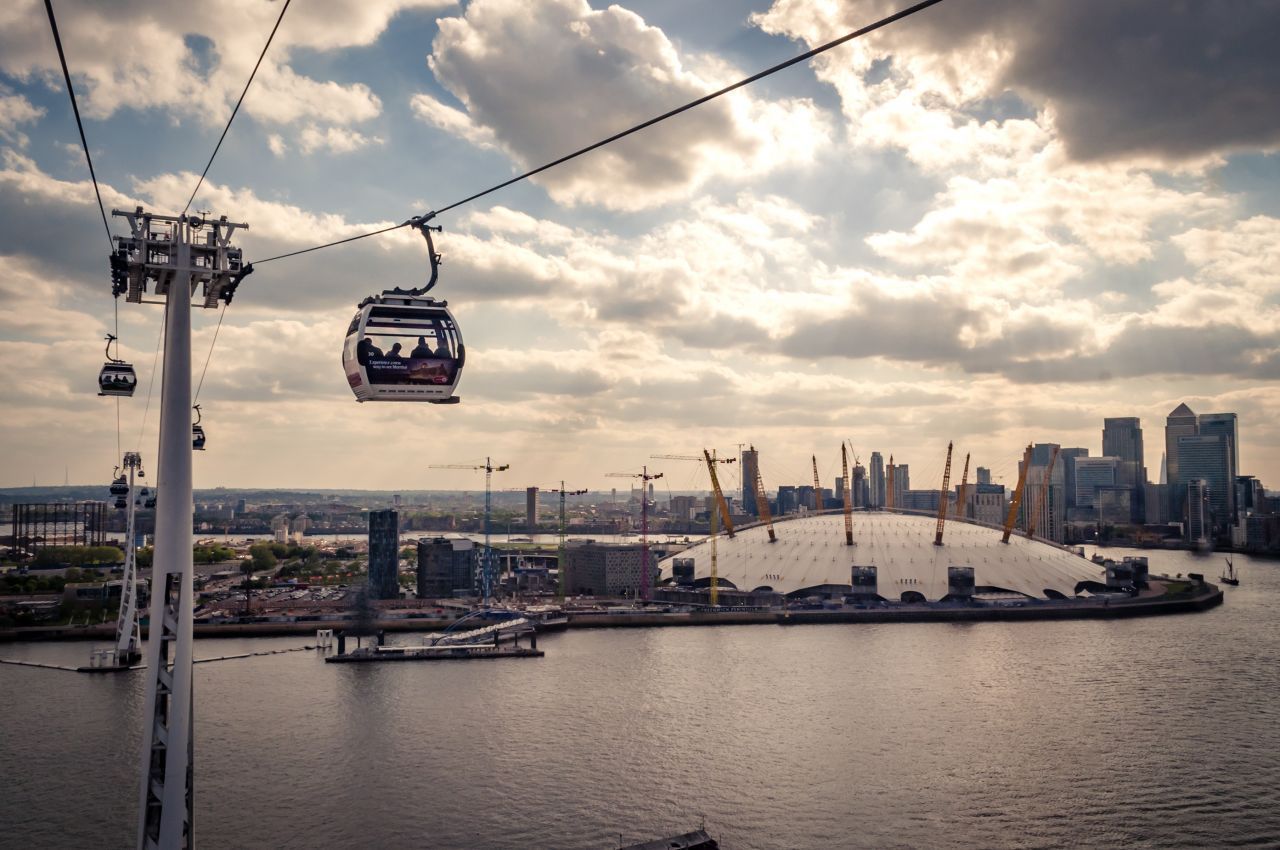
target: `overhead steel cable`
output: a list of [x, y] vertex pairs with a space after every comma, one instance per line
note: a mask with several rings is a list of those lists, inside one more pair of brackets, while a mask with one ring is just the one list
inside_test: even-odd
[[45, 0], [46, 9], [61, 66], [90, 174], [110, 249], [114, 250], [114, 243], [106, 215], [96, 175], [72, 83], [51, 0]]
[[[852, 40], [875, 31], [937, 4], [943, 0], [924, 0], [907, 8], [757, 73], [613, 135], [436, 210], [429, 214], [427, 218], [441, 214], [524, 180], [659, 123], [794, 65], [808, 60]], [[422, 219], [411, 219], [400, 224], [315, 246], [259, 260], [254, 264], [287, 258], [359, 240], [409, 226]]]
[[193, 404], [199, 400], [199, 397], [214, 349], [226, 311], [226, 303], [224, 303], [220, 312], [219, 317], [212, 339], [211, 344], [201, 374], [198, 384], [193, 397]]
[[290, 4], [291, 0], [285, 0], [282, 9], [238, 100], [206, 165], [191, 195], [183, 209], [183, 216], [187, 212], [210, 169], [249, 89]]

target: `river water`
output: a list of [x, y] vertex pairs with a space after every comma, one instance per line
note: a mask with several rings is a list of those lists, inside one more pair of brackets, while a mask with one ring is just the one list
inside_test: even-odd
[[[545, 659], [447, 664], [327, 665], [309, 651], [196, 666], [196, 832], [203, 848], [607, 848], [705, 825], [724, 848], [945, 847], [1175, 847], [1280, 846], [1280, 563], [1239, 558], [1243, 586], [1226, 589], [1226, 604], [1206, 613], [1105, 622], [765, 626], [578, 631], [544, 637]], [[100, 676], [0, 665], [0, 848], [126, 847], [134, 841], [143, 675]], [[84, 664], [87, 643], [0, 645], [0, 657]], [[298, 645], [300, 638], [199, 641], [197, 657]], [[1154, 551], [1152, 571], [1219, 573], [1222, 561]]]

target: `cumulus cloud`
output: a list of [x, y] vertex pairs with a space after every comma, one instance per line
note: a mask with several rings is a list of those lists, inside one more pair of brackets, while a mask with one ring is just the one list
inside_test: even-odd
[[[122, 108], [159, 109], [177, 118], [215, 127], [225, 122], [279, 14], [279, 4], [250, 0], [185, 5], [179, 14], [155, 15], [152, 4], [131, 0], [106, 5], [82, 0], [59, 5], [60, 30], [75, 77], [82, 110], [89, 118], [106, 119]], [[372, 44], [395, 15], [408, 8], [443, 8], [453, 5], [453, 0], [370, 0], [354, 3], [328, 1], [291, 7], [268, 51], [243, 108], [264, 124], [286, 124], [301, 119], [343, 126], [365, 121], [381, 112], [381, 102], [364, 83], [343, 84], [298, 75], [288, 63], [292, 54], [305, 50], [326, 51]], [[58, 80], [59, 68], [43, 11], [36, 0], [18, 0], [0, 7], [0, 71], [22, 80], [39, 74]]]
[[[1280, 85], [1280, 68], [1274, 60], [1273, 34], [1280, 28], [1280, 7], [1269, 0], [1243, 0], [1233, 3], [1169, 3], [1157, 0], [1120, 3], [1043, 0], [993, 0], [976, 7], [969, 4], [941, 4], [876, 33], [846, 52], [821, 63], [830, 73], [849, 67], [861, 80], [852, 99], [857, 112], [885, 94], [884, 81], [868, 74], [876, 62], [887, 63], [890, 77], [899, 72], [928, 77], [934, 94], [967, 104], [1011, 90], [1038, 108], [1049, 109], [1071, 156], [1079, 160], [1154, 158], [1168, 162], [1198, 160], [1239, 149], [1274, 148], [1280, 143], [1280, 111], [1274, 107], [1274, 92]], [[776, 0], [771, 9], [755, 19], [766, 31], [787, 34], [816, 44], [898, 9], [892, 0], [852, 0], [816, 6], [804, 0]]]
[[33, 123], [45, 114], [45, 109], [33, 105], [24, 96], [10, 94], [0, 85], [0, 138], [20, 147], [27, 147], [28, 137], [18, 129], [21, 125]]
[[[701, 96], [728, 81], [696, 71], [661, 30], [619, 5], [593, 10], [585, 0], [479, 0], [468, 5], [464, 16], [441, 19], [429, 63], [436, 77], [464, 107], [459, 111], [423, 94], [414, 99], [414, 112], [424, 121], [473, 142], [501, 146], [523, 168], [536, 166]], [[799, 98], [765, 102], [739, 91], [536, 178], [563, 204], [590, 203], [620, 209], [638, 209], [682, 197], [709, 180], [742, 178], [809, 162], [829, 140], [825, 119], [811, 102]]]
[[383, 144], [384, 139], [374, 136], [367, 136], [351, 129], [336, 127], [320, 128], [313, 124], [309, 124], [302, 129], [297, 138], [298, 149], [305, 155], [321, 150], [337, 154], [351, 153], [364, 147]]

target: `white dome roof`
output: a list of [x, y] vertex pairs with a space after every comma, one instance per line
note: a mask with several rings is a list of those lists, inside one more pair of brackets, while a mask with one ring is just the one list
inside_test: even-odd
[[[1078, 581], [1104, 581], [1100, 568], [1084, 558], [1052, 544], [1013, 535], [1008, 544], [1001, 543], [1001, 530], [956, 520], [946, 521], [943, 546], [933, 546], [937, 519], [928, 516], [862, 511], [853, 513], [853, 546], [846, 546], [842, 512], [792, 518], [775, 522], [777, 543], [769, 543], [766, 526], [756, 525], [737, 531], [733, 539], [722, 534], [717, 537], [717, 575], [745, 592], [764, 586], [785, 594], [820, 585], [850, 585], [852, 566], [876, 566], [878, 595], [897, 601], [905, 591], [917, 591], [929, 600], [939, 600], [948, 594], [948, 566], [972, 566], [977, 587], [992, 587], [1044, 599], [1048, 589], [1073, 597]], [[694, 558], [695, 579], [708, 579], [711, 566], [711, 543], [704, 541], [659, 562], [663, 580], [670, 577], [675, 558]]]

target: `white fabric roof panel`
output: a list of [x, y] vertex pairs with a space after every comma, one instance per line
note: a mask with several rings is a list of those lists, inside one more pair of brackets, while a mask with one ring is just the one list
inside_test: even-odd
[[[766, 586], [783, 593], [824, 584], [849, 585], [853, 566], [877, 566], [877, 591], [884, 598], [897, 601], [904, 591], [914, 590], [935, 601], [948, 594], [948, 566], [973, 566], [977, 587], [995, 587], [1043, 599], [1048, 588], [1072, 597], [1078, 582], [1085, 580], [1104, 581], [1102, 569], [1086, 559], [1055, 545], [1013, 534], [1008, 544], [1001, 543], [1001, 530], [951, 519], [946, 522], [943, 546], [933, 546], [937, 521], [933, 517], [876, 511], [853, 513], [854, 546], [846, 546], [842, 512], [790, 518], [775, 523], [777, 543], [769, 544], [766, 527], [758, 525], [737, 531], [733, 540], [722, 534], [716, 538], [718, 575], [744, 591]], [[695, 558], [695, 578], [706, 579], [711, 573], [711, 543], [704, 541], [660, 562], [663, 579], [670, 577], [674, 558]]]

